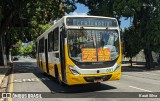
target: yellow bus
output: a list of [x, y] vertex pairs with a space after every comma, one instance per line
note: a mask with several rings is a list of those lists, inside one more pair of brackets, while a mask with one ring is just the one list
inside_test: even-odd
[[117, 21], [115, 18], [98, 16], [65, 16], [59, 20], [46, 31], [38, 37], [36, 41], [37, 47], [37, 60], [38, 66], [43, 72], [48, 74], [56, 78], [60, 84], [74, 85], [79, 84], [97, 83], [105, 81], [114, 80], [119, 80], [121, 75], [121, 69], [122, 55], [120, 35], [120, 29]]

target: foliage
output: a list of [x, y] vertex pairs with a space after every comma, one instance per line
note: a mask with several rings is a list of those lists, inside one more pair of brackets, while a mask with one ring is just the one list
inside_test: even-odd
[[113, 15], [113, 4], [114, 0], [77, 0], [77, 2], [82, 3], [87, 6], [88, 6], [89, 10], [88, 14], [91, 15], [96, 15], [107, 16], [105, 15], [112, 17]]
[[[139, 46], [143, 49], [148, 49], [152, 51], [157, 51], [158, 53], [159, 49], [157, 48], [159, 44], [160, 45], [160, 26], [160, 1], [158, 0], [115, 0], [114, 8], [117, 13], [115, 13], [119, 16], [128, 17], [132, 17], [133, 19], [133, 25], [135, 29], [134, 33], [135, 32], [138, 33], [140, 37], [139, 38], [140, 42], [138, 40], [137, 43], [141, 43]], [[134, 37], [132, 38], [135, 40], [137, 40]]]
[[14, 27], [20, 27], [22, 28], [21, 33], [18, 34], [24, 33], [28, 41], [30, 41], [34, 39], [39, 35], [44, 32], [45, 28], [47, 28], [51, 25], [49, 25], [50, 21], [52, 21], [58, 18], [63, 16], [65, 13], [66, 12], [68, 13], [75, 10], [76, 9], [74, 0], [70, 1], [71, 0], [46, 0], [48, 1], [40, 0], [22, 0], [18, 1], [12, 0], [1, 0], [0, 9], [0, 35], [7, 31], [8, 32], [9, 30], [7, 29], [17, 29]]
[[146, 42], [147, 43], [143, 43], [143, 46], [149, 47], [154, 51], [158, 53], [160, 53], [160, 48], [157, 47], [160, 47], [160, 12], [159, 14], [160, 10], [160, 7], [158, 8], [153, 12], [150, 14], [150, 19], [146, 19], [148, 20], [146, 24], [146, 27], [144, 28], [143, 29], [144, 32], [146, 32], [142, 41]]
[[24, 55], [31, 54], [32, 54], [33, 50], [33, 46], [32, 45], [28, 45], [28, 46], [24, 48]]
[[140, 36], [136, 31], [134, 27], [133, 26], [131, 27], [127, 29], [126, 28], [123, 34], [124, 34], [124, 44], [125, 56], [128, 57], [132, 58], [133, 57], [138, 54], [141, 49], [140, 46], [141, 48], [141, 42], [140, 41], [142, 40], [139, 40]]
[[9, 53], [9, 49], [19, 40], [21, 40], [24, 42], [28, 42], [32, 40], [34, 40], [47, 29], [51, 26], [51, 22], [56, 19], [61, 17], [66, 13], [68, 13], [74, 11], [76, 8], [75, 4], [75, 0], [31, 0], [1, 0], [0, 7], [0, 39], [4, 34], [7, 41], [6, 42], [6, 50], [7, 54]]
[[11, 52], [13, 56], [22, 55], [23, 55], [24, 48], [22, 46], [22, 42], [23, 41], [19, 40], [14, 47], [14, 49], [13, 47]]
[[[34, 42], [33, 43], [26, 46], [27, 45], [23, 45], [24, 43], [22, 45], [22, 41], [20, 40], [14, 45], [13, 46], [13, 47], [11, 51], [12, 55], [15, 56], [20, 55], [21, 56], [25, 55], [23, 56], [30, 55], [35, 56], [36, 53], [35, 48], [36, 48]], [[25, 44], [27, 44], [26, 42]]]

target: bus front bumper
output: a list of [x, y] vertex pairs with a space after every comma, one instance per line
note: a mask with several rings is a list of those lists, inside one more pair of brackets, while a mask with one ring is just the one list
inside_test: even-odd
[[115, 73], [106, 74], [102, 74], [88, 75], [75, 75], [71, 73], [67, 73], [68, 78], [67, 81], [67, 85], [72, 85], [81, 84], [96, 83], [111, 80], [119, 80], [121, 75], [121, 73], [119, 72], [113, 72]]

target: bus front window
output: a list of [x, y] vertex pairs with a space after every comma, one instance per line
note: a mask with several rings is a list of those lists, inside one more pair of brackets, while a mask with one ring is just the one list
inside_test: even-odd
[[71, 58], [79, 62], [89, 62], [106, 61], [111, 61], [115, 59], [119, 56], [119, 48], [118, 39], [118, 35], [117, 31], [105, 30], [68, 30], [68, 46], [69, 54], [70, 58]]

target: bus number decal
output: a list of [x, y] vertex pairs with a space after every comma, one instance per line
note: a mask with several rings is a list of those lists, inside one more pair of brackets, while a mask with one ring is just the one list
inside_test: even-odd
[[113, 72], [114, 71], [113, 68], [110, 68], [106, 69], [106, 72]]

